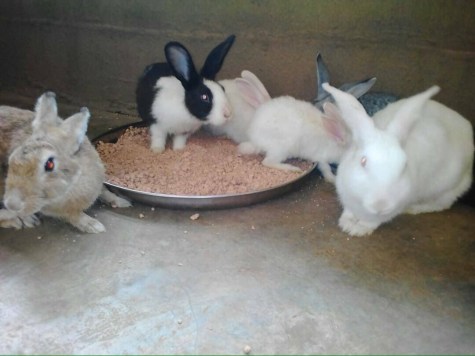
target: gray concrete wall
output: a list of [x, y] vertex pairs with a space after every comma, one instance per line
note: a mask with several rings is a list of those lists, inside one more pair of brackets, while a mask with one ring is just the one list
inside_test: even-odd
[[437, 99], [455, 109], [474, 122], [475, 116], [475, 79], [475, 2], [471, 0], [461, 1], [403, 1], [399, 0], [357, 1], [291, 1], [287, 0], [251, 1], [174, 0], [170, 1], [93, 0], [86, 1], [56, 0], [32, 1], [13, 0], [0, 2], [0, 98], [4, 104], [13, 92], [33, 99], [46, 89], [54, 89], [62, 100], [74, 104], [130, 113], [135, 113], [134, 91], [137, 78], [146, 64], [163, 60], [163, 47], [168, 40], [179, 40], [189, 48], [199, 66], [212, 47], [233, 32], [238, 37], [223, 67], [220, 78], [237, 76], [242, 69], [249, 69], [258, 74], [273, 95], [288, 94], [310, 101], [315, 93], [315, 54], [320, 50], [329, 67], [335, 84], [377, 75], [376, 90], [390, 91], [405, 96], [421, 91], [436, 83], [443, 88]]

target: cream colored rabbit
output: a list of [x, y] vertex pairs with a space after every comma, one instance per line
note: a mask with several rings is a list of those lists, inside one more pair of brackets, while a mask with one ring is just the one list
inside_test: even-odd
[[110, 192], [103, 186], [105, 171], [102, 163], [96, 151], [86, 136], [87, 127], [90, 114], [88, 108], [82, 108], [81, 111], [64, 120], [58, 117], [55, 94], [47, 91], [38, 100], [34, 112], [10, 107], [0, 107], [0, 161], [4, 164], [8, 161], [8, 169], [3, 202], [5, 207], [0, 210], [0, 227], [31, 227], [39, 224], [37, 213], [65, 220], [83, 232], [96, 233], [105, 231], [103, 224], [83, 212], [90, 207], [99, 196], [105, 202], [120, 207], [128, 207], [130, 203]]

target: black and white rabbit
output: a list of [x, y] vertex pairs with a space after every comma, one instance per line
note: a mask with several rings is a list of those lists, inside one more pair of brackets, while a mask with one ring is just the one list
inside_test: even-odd
[[[376, 81], [376, 77], [374, 77], [363, 80], [344, 84], [338, 88], [342, 91], [348, 93], [358, 99], [365, 109], [369, 116], [373, 116], [377, 112], [383, 109], [389, 104], [398, 100], [399, 99], [396, 95], [384, 92], [373, 92], [369, 91]], [[322, 110], [325, 102], [333, 102], [333, 97], [322, 88], [322, 83], [331, 83], [329, 72], [323, 60], [322, 55], [318, 52], [316, 60], [317, 93], [317, 95], [313, 102], [316, 107]]]
[[232, 110], [224, 91], [223, 87], [214, 80], [223, 63], [225, 58], [235, 39], [233, 34], [224, 41], [214, 48], [208, 55], [199, 74], [196, 69], [191, 56], [187, 49], [181, 44], [177, 42], [170, 42], [164, 47], [167, 63], [155, 63], [147, 66], [139, 79], [136, 91], [137, 110], [143, 121], [150, 125], [151, 143], [151, 149], [156, 152], [162, 152], [165, 148], [166, 140], [168, 135], [173, 135], [173, 150], [185, 148], [187, 138], [204, 124], [223, 125], [232, 115]]

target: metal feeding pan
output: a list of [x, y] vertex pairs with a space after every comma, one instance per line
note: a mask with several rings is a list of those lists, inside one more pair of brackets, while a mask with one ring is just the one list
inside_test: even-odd
[[[135, 202], [141, 203], [153, 206], [178, 209], [218, 209], [242, 207], [262, 202], [277, 197], [300, 188], [310, 174], [315, 168], [317, 164], [313, 164], [311, 167], [296, 178], [286, 183], [263, 190], [254, 191], [247, 193], [218, 195], [198, 196], [174, 195], [167, 194], [153, 193], [132, 189], [108, 182], [104, 183], [111, 191], [128, 198]], [[100, 141], [107, 143], [115, 143], [128, 127], [144, 127], [144, 122], [135, 122], [117, 128], [102, 134], [92, 140], [94, 146]]]

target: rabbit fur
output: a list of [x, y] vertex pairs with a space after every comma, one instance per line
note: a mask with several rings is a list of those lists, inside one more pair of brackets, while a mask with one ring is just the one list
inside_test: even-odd
[[[384, 108], [390, 103], [397, 101], [399, 98], [395, 95], [383, 92], [368, 92], [376, 82], [376, 77], [366, 79], [341, 85], [339, 89], [352, 95], [359, 100], [365, 109], [369, 116], [373, 116], [378, 111]], [[321, 110], [326, 102], [334, 102], [332, 96], [323, 89], [322, 84], [325, 83], [330, 83], [330, 74], [321, 54], [317, 52], [316, 63], [317, 95], [313, 101], [314, 105]]]
[[90, 114], [86, 108], [64, 120], [58, 117], [55, 93], [45, 92], [37, 101], [34, 112], [6, 106], [0, 107], [0, 160], [8, 166], [3, 203], [5, 208], [0, 209], [0, 226], [19, 228], [36, 226], [40, 222], [36, 213], [65, 220], [83, 232], [96, 233], [106, 231], [102, 223], [84, 213], [84, 210], [90, 207], [98, 197], [105, 202], [118, 207], [129, 207], [130, 202], [108, 191], [103, 185], [105, 174], [104, 167], [96, 151], [86, 136], [87, 127]]
[[205, 124], [220, 126], [229, 120], [232, 115], [232, 110], [222, 86], [214, 80], [223, 63], [226, 56], [234, 41], [235, 36], [231, 35], [210, 52], [200, 72], [197, 72], [190, 53], [180, 42], [170, 42], [164, 47], [167, 63], [155, 63], [146, 67], [137, 84], [136, 93], [137, 109], [143, 121], [150, 125], [151, 143], [151, 149], [158, 153], [163, 152], [169, 135], [173, 136], [173, 150], [184, 149], [188, 137]]
[[329, 163], [338, 163], [347, 145], [347, 134], [345, 126], [341, 119], [336, 120], [327, 116], [310, 103], [287, 96], [283, 96], [271, 99], [262, 95], [259, 91], [255, 91], [252, 86], [243, 86], [242, 95], [256, 107], [256, 112], [250, 123], [248, 131], [249, 140], [240, 144], [238, 149], [241, 154], [265, 153], [265, 157], [262, 162], [266, 166], [279, 169], [299, 171], [298, 167], [283, 162], [290, 158], [298, 158], [316, 162], [325, 179], [329, 182], [334, 182], [335, 178]]
[[362, 106], [354, 97], [335, 88], [326, 83], [322, 87], [334, 96], [341, 116], [353, 134], [352, 144], [341, 160], [336, 179], [336, 189], [344, 210], [338, 222], [341, 229], [351, 235], [358, 236], [370, 234], [382, 224], [391, 220], [396, 216], [404, 212], [414, 214], [439, 211], [449, 208], [471, 185], [474, 154], [473, 132], [471, 123], [456, 112], [430, 98], [439, 91], [439, 87], [434, 86], [421, 93], [388, 105], [371, 119]]

